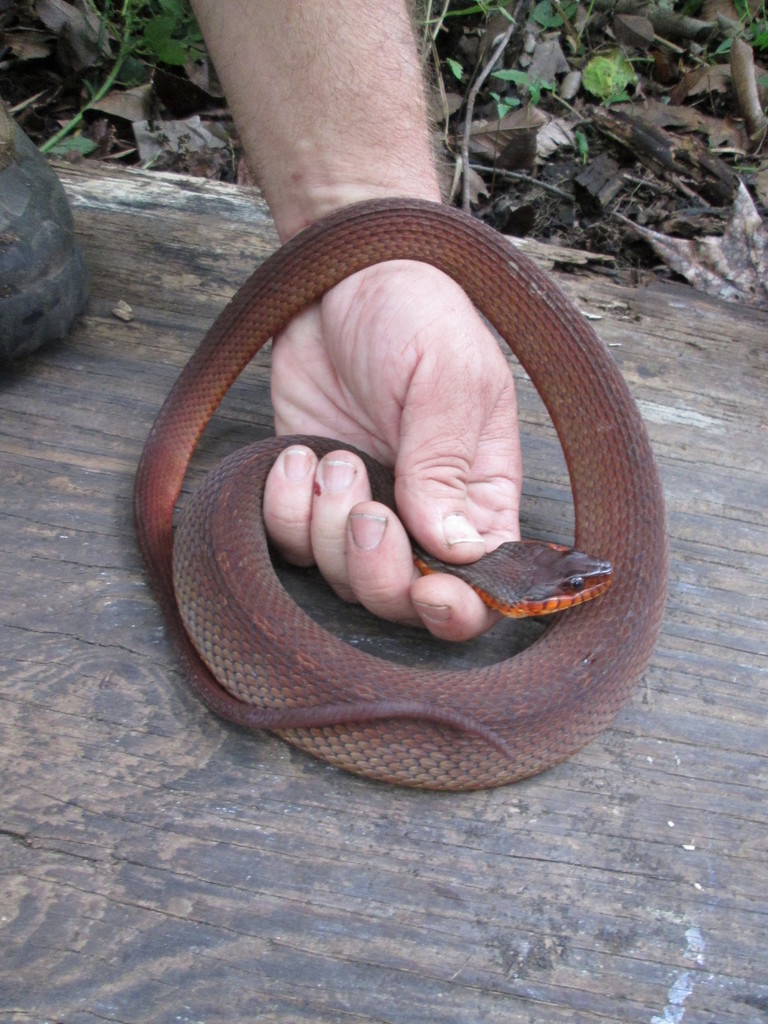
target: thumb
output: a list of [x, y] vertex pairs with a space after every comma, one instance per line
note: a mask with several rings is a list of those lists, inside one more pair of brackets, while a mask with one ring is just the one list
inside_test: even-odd
[[480, 376], [468, 380], [463, 372], [449, 385], [447, 399], [444, 388], [435, 388], [433, 381], [442, 379], [428, 371], [429, 386], [421, 390], [415, 373], [402, 416], [400, 442], [395, 465], [395, 494], [399, 514], [410, 534], [430, 553], [450, 563], [472, 562], [505, 541], [519, 539], [519, 505], [522, 473], [513, 382], [508, 367], [499, 353], [502, 366], [484, 367]]
[[430, 553], [446, 561], [460, 563], [475, 561], [485, 552], [485, 541], [473, 521], [468, 494], [468, 488], [472, 453], [459, 451], [466, 446], [466, 436], [461, 438], [439, 435], [414, 449], [404, 448], [398, 456], [395, 473], [395, 493], [398, 512], [410, 534]]

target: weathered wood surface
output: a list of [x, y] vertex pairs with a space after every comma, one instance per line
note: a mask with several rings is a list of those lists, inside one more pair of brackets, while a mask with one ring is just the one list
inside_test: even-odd
[[[368, 783], [322, 765], [264, 734], [248, 734], [216, 720], [187, 693], [142, 573], [130, 522], [132, 478], [145, 435], [164, 394], [216, 311], [276, 239], [256, 199], [224, 187], [142, 174], [69, 170], [64, 173], [94, 278], [89, 313], [69, 343], [22, 362], [0, 380], [0, 538], [4, 568], [0, 608], [2, 787], [0, 798], [0, 1016], [3, 1021], [236, 1021], [509, 1024], [537, 1021], [725, 1024], [768, 1020], [768, 913], [766, 667], [768, 317], [703, 299], [684, 287], [625, 288], [593, 275], [560, 277], [613, 349], [649, 423], [668, 495], [672, 556], [669, 608], [661, 641], [636, 697], [609, 732], [567, 763], [518, 786], [463, 796], [411, 792]], [[531, 531], [567, 536], [570, 513], [560, 453], [529, 384], [520, 378], [521, 420], [526, 439], [526, 524]], [[207, 437], [195, 474], [222, 452], [271, 428], [265, 356], [227, 402]], [[134, 307], [134, 322], [124, 324], [109, 312], [120, 298]]]

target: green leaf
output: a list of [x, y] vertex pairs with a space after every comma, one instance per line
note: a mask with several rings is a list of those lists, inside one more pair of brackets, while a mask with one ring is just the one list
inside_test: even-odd
[[581, 160], [582, 164], [585, 164], [588, 156], [589, 149], [589, 145], [587, 137], [584, 132], [577, 130], [574, 133], [578, 154]]
[[549, 83], [545, 82], [540, 79], [531, 79], [527, 73], [519, 70], [511, 69], [491, 73], [492, 75], [505, 81], [511, 81], [520, 88], [527, 89], [534, 107], [540, 102], [542, 91], [554, 91], [555, 87], [553, 83]]
[[496, 104], [497, 116], [500, 121], [507, 113], [521, 105], [521, 101], [516, 97], [502, 99], [498, 93], [491, 91], [490, 94]]
[[542, 27], [546, 29], [552, 29], [561, 27], [564, 23], [564, 20], [560, 13], [555, 10], [552, 5], [551, 0], [541, 0], [533, 9], [532, 16], [533, 20]]
[[512, 69], [506, 69], [492, 72], [492, 77], [505, 81], [510, 81], [519, 86], [529, 87], [529, 77], [527, 73], [523, 71]]
[[150, 79], [152, 72], [151, 67], [144, 61], [136, 57], [129, 55], [122, 64], [117, 78], [117, 82], [125, 87], [130, 88], [141, 84], [145, 84]]
[[189, 13], [186, 0], [159, 0], [159, 5], [165, 12], [173, 17], [175, 22], [179, 24], [183, 22]]
[[464, 70], [461, 64], [457, 61], [448, 57], [446, 61], [455, 78], [460, 81], [463, 78]]
[[190, 49], [187, 43], [173, 38], [172, 35], [178, 24], [176, 17], [171, 14], [163, 14], [155, 17], [145, 23], [143, 36], [144, 42], [148, 49], [159, 61], [171, 65], [184, 65], [190, 58]]
[[546, 29], [560, 28], [565, 22], [566, 18], [570, 20], [576, 12], [578, 5], [577, 3], [560, 4], [559, 9], [554, 7], [551, 0], [542, 0], [533, 8], [532, 18], [537, 24]]
[[583, 85], [587, 91], [604, 101], [613, 100], [618, 96], [625, 93], [626, 87], [635, 84], [637, 80], [636, 74], [630, 63], [620, 51], [614, 51], [611, 55], [594, 57], [587, 65], [583, 72]]
[[98, 144], [92, 140], [81, 135], [68, 137], [64, 139], [49, 150], [53, 154], [59, 156], [65, 156], [75, 153], [82, 156], [86, 156], [93, 152], [98, 148]]

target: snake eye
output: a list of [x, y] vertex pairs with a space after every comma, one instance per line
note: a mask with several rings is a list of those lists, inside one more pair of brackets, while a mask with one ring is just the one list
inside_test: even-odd
[[583, 576], [579, 575], [572, 575], [567, 581], [569, 586], [572, 590], [577, 591], [582, 590], [585, 584], [585, 580]]

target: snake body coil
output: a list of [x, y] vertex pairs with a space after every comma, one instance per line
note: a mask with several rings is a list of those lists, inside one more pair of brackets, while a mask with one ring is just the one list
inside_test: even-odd
[[[174, 642], [195, 689], [215, 713], [246, 726], [271, 729], [314, 755], [359, 774], [407, 785], [456, 790], [488, 787], [521, 779], [564, 759], [604, 729], [631, 695], [658, 637], [666, 591], [667, 543], [663, 498], [658, 473], [643, 422], [616, 365], [594, 332], [557, 286], [497, 233], [461, 213], [417, 200], [378, 200], [342, 210], [301, 233], [256, 270], [222, 312], [174, 385], [149, 435], [136, 479], [135, 510], [139, 543]], [[275, 438], [262, 452], [249, 448], [229, 459], [192, 503], [177, 563], [193, 567], [178, 583], [188, 621], [201, 621], [199, 646], [223, 672], [219, 682], [206, 667], [183, 625], [174, 589], [172, 515], [194, 447], [220, 400], [251, 357], [297, 313], [342, 279], [374, 263], [405, 258], [430, 263], [455, 279], [507, 342], [537, 387], [557, 429], [570, 473], [576, 516], [575, 545], [613, 562], [614, 584], [600, 600], [561, 615], [534, 645], [508, 661], [466, 672], [401, 669], [334, 639], [293, 604], [274, 575], [258, 514], [249, 516], [249, 539], [221, 526], [260, 506], [264, 480], [282, 441]], [[234, 565], [249, 569], [241, 585], [226, 570]], [[247, 481], [231, 491], [231, 471], [246, 472]]]

